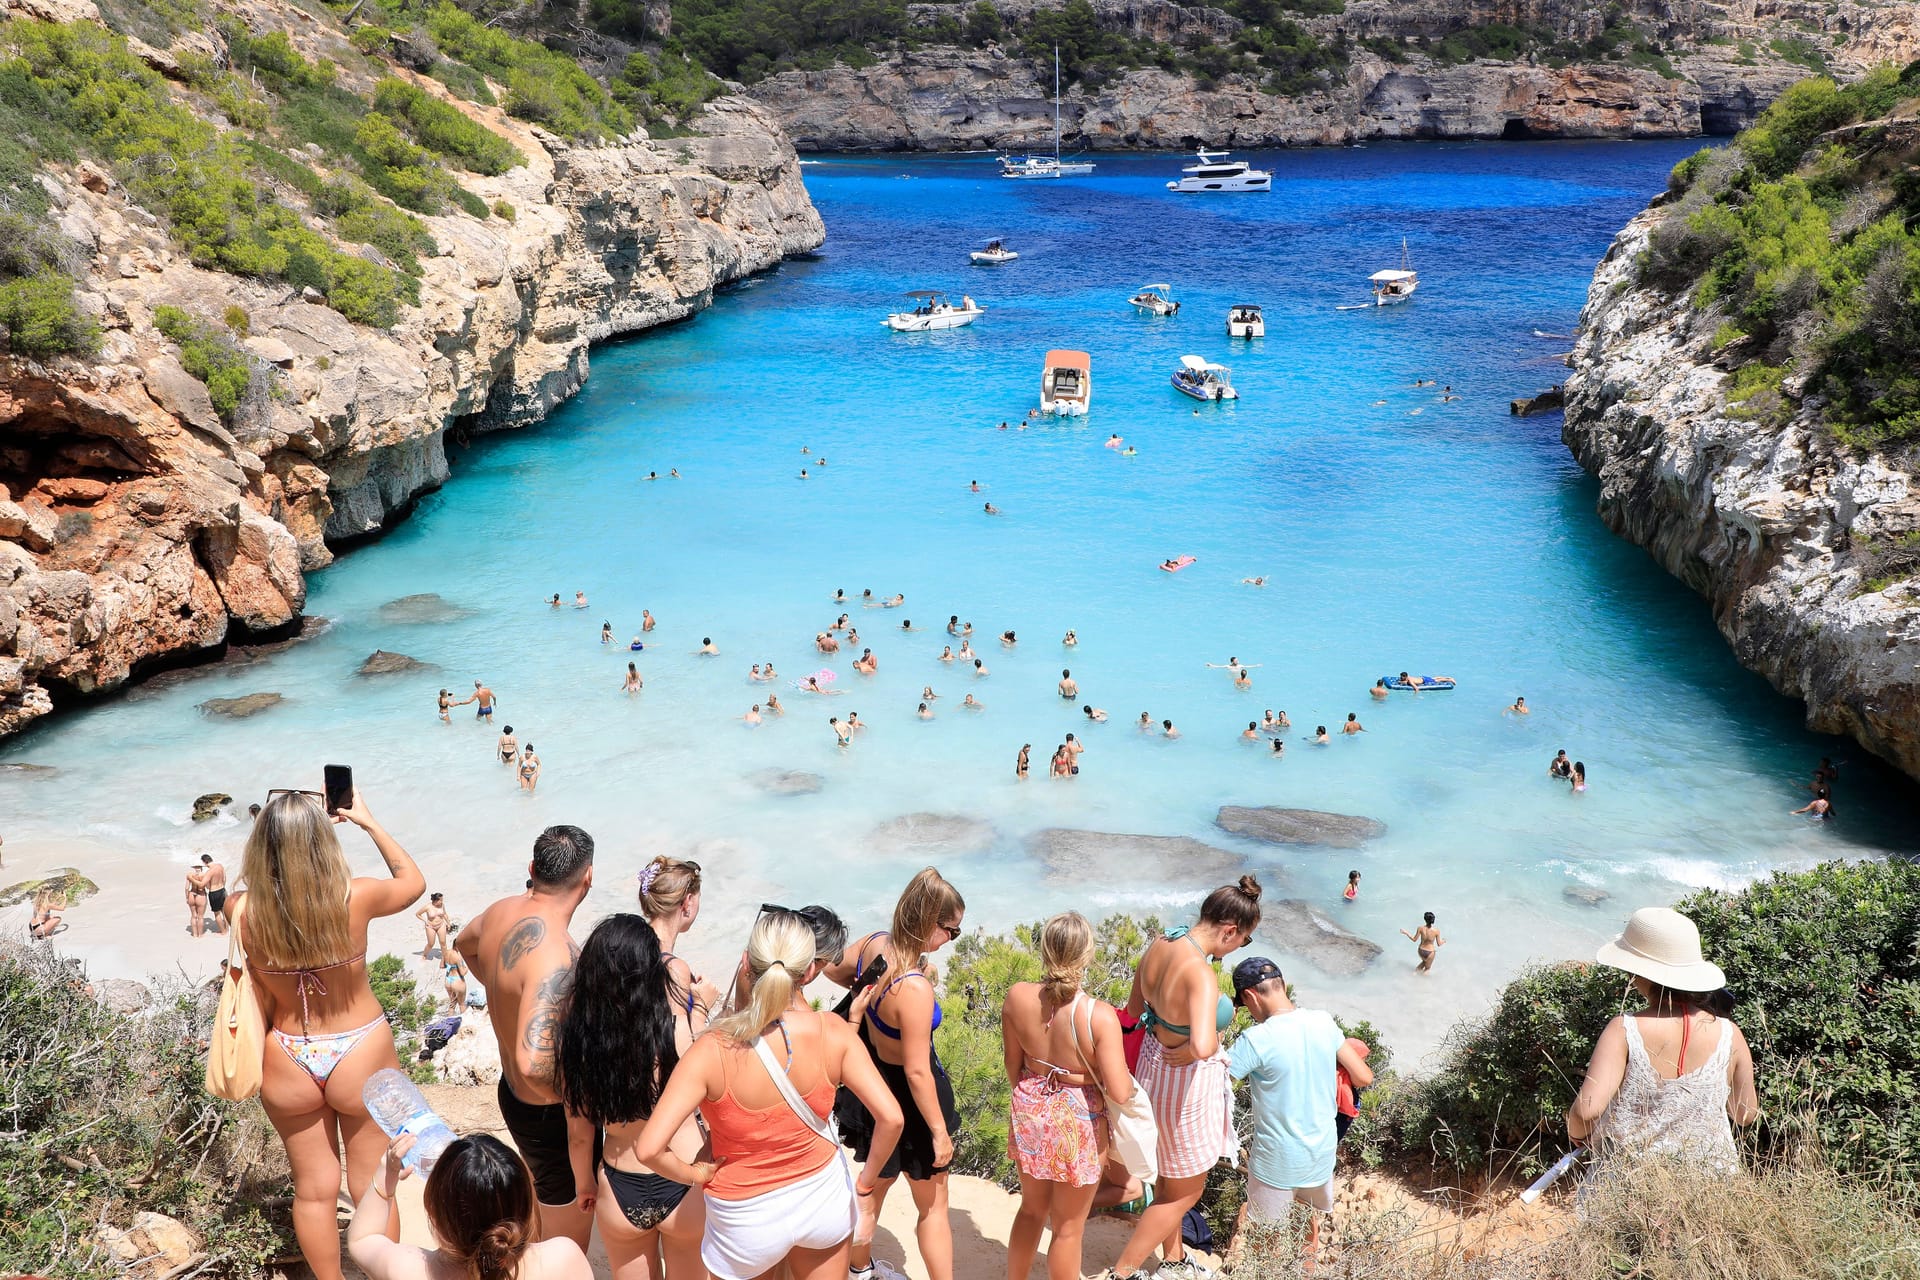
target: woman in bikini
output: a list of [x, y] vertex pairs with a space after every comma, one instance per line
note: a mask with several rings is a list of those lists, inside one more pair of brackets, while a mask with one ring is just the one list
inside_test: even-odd
[[[661, 1280], [663, 1270], [677, 1280], [705, 1280], [700, 1245], [705, 1223], [705, 1200], [688, 1185], [662, 1176], [634, 1154], [639, 1137], [678, 1061], [691, 1047], [696, 1035], [689, 1011], [681, 1001], [656, 932], [639, 914], [621, 913], [602, 920], [589, 935], [574, 964], [571, 991], [560, 1009], [561, 1035], [556, 1057], [555, 1087], [570, 1114], [584, 1118], [604, 1134], [604, 1164], [600, 1167], [596, 1218], [615, 1280]], [[691, 1117], [670, 1136], [669, 1149], [687, 1164], [701, 1160], [704, 1137]]]
[[1444, 939], [1435, 926], [1435, 913], [1426, 911], [1423, 918], [1424, 924], [1413, 931], [1401, 930], [1403, 936], [1416, 942], [1419, 961], [1416, 971], [1422, 973], [1430, 972], [1439, 946], [1444, 945]]
[[627, 671], [622, 690], [630, 694], [642, 691], [643, 683], [635, 663], [629, 662], [627, 666]]
[[1110, 1139], [1102, 1089], [1122, 1105], [1132, 1097], [1134, 1082], [1127, 1069], [1118, 1015], [1108, 1003], [1090, 1000], [1081, 988], [1096, 952], [1092, 924], [1075, 911], [1048, 919], [1039, 934], [1042, 981], [1016, 983], [1008, 990], [1001, 1016], [1005, 1069], [1012, 1085], [1010, 1143], [1019, 1171], [1022, 1201], [1009, 1235], [1007, 1257], [1009, 1280], [1027, 1280], [1044, 1228], [1052, 1229], [1047, 1265], [1049, 1280], [1079, 1280], [1084, 1227], [1100, 1183]]
[[[953, 1240], [948, 1214], [947, 1170], [953, 1159], [953, 1134], [960, 1122], [951, 1085], [933, 1047], [933, 1032], [939, 1027], [943, 1011], [936, 997], [937, 973], [926, 956], [959, 938], [966, 904], [956, 889], [933, 868], [926, 868], [911, 880], [896, 904], [890, 932], [871, 933], [824, 974], [833, 982], [856, 990], [871, 985], [872, 993], [859, 1017], [861, 1036], [905, 1122], [898, 1144], [889, 1157], [881, 1157], [879, 1115], [854, 1094], [843, 1094], [835, 1107], [844, 1139], [876, 1184], [875, 1213], [900, 1175], [905, 1173], [917, 1212], [916, 1237], [929, 1280], [953, 1280]], [[873, 1263], [871, 1243], [855, 1243], [849, 1263], [851, 1280], [869, 1280]], [[875, 966], [885, 965], [876, 980]]]
[[[878, 1212], [873, 1170], [890, 1159], [903, 1125], [899, 1108], [846, 1020], [809, 1008], [803, 988], [820, 970], [812, 924], [799, 913], [768, 906], [752, 927], [746, 960], [751, 985], [744, 1009], [715, 1023], [680, 1059], [640, 1136], [633, 1155], [662, 1176], [704, 1189], [707, 1214], [700, 1259], [716, 1280], [747, 1280], [785, 1270], [795, 1280], [841, 1280], [847, 1273], [850, 1241], [871, 1244]], [[836, 1087], [850, 1091], [875, 1117], [870, 1164], [857, 1185], [828, 1128]], [[696, 1163], [683, 1160], [671, 1145], [697, 1108], [710, 1134], [712, 1153]]]
[[65, 906], [64, 897], [58, 890], [43, 889], [36, 892], [34, 899], [33, 912], [28, 925], [29, 936], [35, 940], [46, 940], [65, 928], [61, 918]]
[[1198, 923], [1174, 930], [1150, 945], [1137, 969], [1126, 1012], [1151, 1030], [1143, 1041], [1135, 1075], [1153, 1105], [1159, 1144], [1159, 1172], [1154, 1201], [1140, 1216], [1132, 1236], [1110, 1271], [1115, 1280], [1130, 1280], [1157, 1246], [1165, 1245], [1165, 1258], [1157, 1273], [1169, 1280], [1191, 1280], [1200, 1273], [1185, 1257], [1180, 1230], [1182, 1219], [1203, 1193], [1208, 1173], [1221, 1158], [1234, 1159], [1239, 1148], [1232, 1121], [1232, 1086], [1219, 1035], [1235, 1015], [1231, 999], [1221, 993], [1213, 963], [1247, 944], [1260, 919], [1260, 886], [1252, 875], [1243, 875], [1237, 885], [1218, 887], [1203, 901]]
[[670, 997], [687, 1020], [691, 1036], [701, 1034], [720, 998], [716, 986], [692, 972], [688, 963], [673, 953], [680, 937], [692, 928], [699, 917], [701, 901], [701, 869], [698, 863], [661, 856], [654, 857], [639, 874], [638, 904], [641, 912], [656, 935], [671, 981]]
[[512, 765], [518, 757], [519, 749], [512, 725], [505, 725], [502, 733], [496, 744], [496, 749], [499, 760], [503, 765]]
[[522, 750], [518, 770], [519, 786], [530, 795], [535, 791], [542, 767], [533, 747], [529, 741]]
[[[425, 892], [425, 879], [409, 855], [377, 822], [358, 793], [329, 821], [317, 791], [271, 791], [243, 852], [246, 889], [228, 898], [225, 915], [243, 950], [268, 1029], [260, 1097], [264, 1110], [285, 1144], [294, 1182], [293, 1224], [297, 1242], [317, 1280], [342, 1280], [336, 1208], [341, 1182], [341, 1145], [344, 1141], [348, 1192], [357, 1203], [365, 1195], [389, 1143], [361, 1100], [364, 1086], [374, 1071], [399, 1065], [390, 1028], [366, 976], [367, 931], [372, 920], [401, 913]], [[387, 878], [353, 878], [332, 824], [348, 822], [368, 833], [390, 872]]]

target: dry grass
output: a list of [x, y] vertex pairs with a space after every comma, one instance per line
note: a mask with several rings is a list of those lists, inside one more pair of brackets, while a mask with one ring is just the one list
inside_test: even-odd
[[[1406, 1186], [1339, 1211], [1314, 1276], [1335, 1280], [1920, 1280], [1920, 1208], [1912, 1189], [1845, 1178], [1805, 1147], [1762, 1162], [1754, 1173], [1731, 1181], [1709, 1179], [1680, 1166], [1656, 1162], [1591, 1187], [1576, 1213], [1567, 1192], [1539, 1206], [1520, 1206], [1511, 1187], [1488, 1193], [1472, 1204], [1449, 1208]], [[1233, 1249], [1232, 1280], [1288, 1280], [1302, 1275], [1300, 1218], [1288, 1226], [1249, 1226]]]

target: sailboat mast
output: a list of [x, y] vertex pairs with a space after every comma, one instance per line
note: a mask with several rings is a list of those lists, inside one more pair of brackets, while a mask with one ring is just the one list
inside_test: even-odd
[[1058, 48], [1056, 43], [1054, 49], [1055, 71], [1055, 140], [1054, 157], [1057, 169], [1059, 160], [1061, 131], [1060, 118], [1060, 72]]

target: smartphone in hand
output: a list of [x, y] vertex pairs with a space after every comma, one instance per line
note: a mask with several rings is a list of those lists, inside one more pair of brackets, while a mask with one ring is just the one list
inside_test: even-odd
[[327, 814], [333, 815], [353, 804], [353, 783], [351, 767], [341, 765], [325, 765], [324, 770], [324, 803]]

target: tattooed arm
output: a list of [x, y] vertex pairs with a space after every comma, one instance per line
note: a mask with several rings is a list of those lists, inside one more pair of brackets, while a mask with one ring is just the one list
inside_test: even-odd
[[558, 1046], [559, 1009], [568, 991], [571, 978], [571, 963], [559, 965], [523, 998], [526, 1002], [522, 1012], [522, 1033], [514, 1051], [516, 1068], [522, 1078], [535, 1085], [551, 1090], [554, 1076], [554, 1061]]

